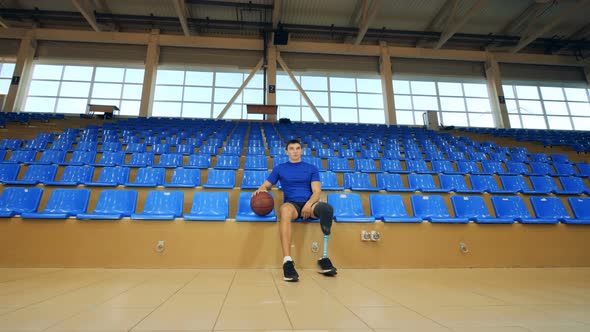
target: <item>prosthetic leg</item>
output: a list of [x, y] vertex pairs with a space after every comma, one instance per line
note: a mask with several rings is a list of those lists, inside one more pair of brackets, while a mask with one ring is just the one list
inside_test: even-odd
[[320, 221], [321, 228], [324, 235], [323, 253], [322, 258], [318, 260], [319, 273], [329, 276], [333, 276], [337, 274], [337, 269], [333, 265], [327, 255], [328, 251], [328, 245], [329, 237], [331, 230], [333, 215], [333, 208], [329, 204], [322, 202], [318, 202], [314, 208], [314, 215], [319, 217]]

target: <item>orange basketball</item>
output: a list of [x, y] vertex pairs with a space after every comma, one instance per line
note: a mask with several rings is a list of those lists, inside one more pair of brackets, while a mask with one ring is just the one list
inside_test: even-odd
[[274, 206], [274, 199], [269, 193], [265, 192], [260, 192], [251, 197], [250, 204], [252, 211], [256, 214], [260, 216], [265, 216], [269, 214], [273, 210]]

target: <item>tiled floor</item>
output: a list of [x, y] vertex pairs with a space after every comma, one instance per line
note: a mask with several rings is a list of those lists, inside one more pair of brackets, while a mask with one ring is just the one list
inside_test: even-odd
[[0, 269], [0, 331], [170, 331], [341, 330], [345, 332], [367, 331], [490, 332], [494, 331], [513, 332], [575, 332], [590, 331], [590, 268], [565, 268], [561, 269], [500, 269], [340, 270], [337, 277], [324, 277], [311, 270], [300, 270], [301, 280], [297, 283], [282, 282], [282, 270], [186, 270], [82, 269]]

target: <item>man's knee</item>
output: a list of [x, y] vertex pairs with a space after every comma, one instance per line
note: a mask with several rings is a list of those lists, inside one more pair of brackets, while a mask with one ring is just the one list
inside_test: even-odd
[[333, 216], [333, 208], [330, 204], [323, 202], [318, 202], [315, 206], [313, 212], [316, 217], [321, 218], [322, 216], [332, 218]]
[[292, 204], [286, 203], [280, 207], [280, 216], [279, 221], [284, 220], [291, 221], [297, 218], [297, 210]]

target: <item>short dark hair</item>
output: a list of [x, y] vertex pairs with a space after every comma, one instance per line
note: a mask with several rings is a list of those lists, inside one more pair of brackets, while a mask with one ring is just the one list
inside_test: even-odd
[[286, 143], [285, 148], [287, 150], [289, 145], [293, 144], [297, 144], [301, 146], [299, 147], [302, 147], [302, 145], [300, 141], [296, 139], [291, 139], [293, 140], [290, 140]]

